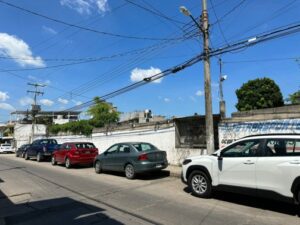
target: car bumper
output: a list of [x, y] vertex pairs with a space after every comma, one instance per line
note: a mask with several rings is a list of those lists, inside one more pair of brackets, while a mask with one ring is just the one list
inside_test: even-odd
[[162, 162], [143, 162], [135, 165], [135, 170], [137, 173], [146, 172], [161, 170], [167, 168], [168, 164], [167, 160]]
[[71, 164], [93, 164], [94, 162], [95, 157], [82, 158], [72, 157], [72, 158], [70, 157]]

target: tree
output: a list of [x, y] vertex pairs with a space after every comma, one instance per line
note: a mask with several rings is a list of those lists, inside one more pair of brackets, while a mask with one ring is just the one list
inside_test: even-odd
[[241, 88], [236, 90], [236, 94], [238, 99], [238, 103], [236, 104], [236, 108], [240, 111], [244, 111], [256, 109], [270, 108], [275, 107], [279, 107], [284, 105], [282, 94], [278, 85], [272, 80], [268, 78], [257, 79], [248, 81], [248, 82], [243, 84]]
[[94, 105], [89, 108], [87, 112], [91, 117], [90, 122], [91, 125], [98, 128], [103, 127], [112, 123], [116, 123], [119, 119], [119, 117], [120, 113], [110, 104], [106, 102], [101, 100], [99, 97], [95, 97], [94, 100]]
[[300, 90], [298, 91], [297, 91], [294, 93], [289, 95], [289, 96], [286, 100], [292, 104], [300, 104]]

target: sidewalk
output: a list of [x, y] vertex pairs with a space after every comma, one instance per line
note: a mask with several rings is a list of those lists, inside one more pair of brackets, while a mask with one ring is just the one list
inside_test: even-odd
[[182, 167], [173, 165], [169, 165], [165, 170], [165, 171], [169, 171], [171, 177], [175, 177], [180, 178], [181, 176]]

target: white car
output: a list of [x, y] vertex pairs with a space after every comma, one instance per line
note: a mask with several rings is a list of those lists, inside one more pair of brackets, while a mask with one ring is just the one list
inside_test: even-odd
[[11, 144], [0, 144], [0, 153], [4, 153], [15, 152], [15, 148], [13, 148]]
[[277, 135], [260, 135], [247, 137], [236, 141], [211, 155], [206, 155], [187, 158], [183, 161], [182, 172], [182, 181], [187, 184], [194, 195], [200, 197], [206, 198], [210, 197], [213, 190], [221, 189], [226, 191], [230, 191], [248, 194], [253, 194], [257, 196], [275, 198], [281, 200], [291, 200], [296, 203], [300, 203], [300, 135], [291, 135], [279, 134]]

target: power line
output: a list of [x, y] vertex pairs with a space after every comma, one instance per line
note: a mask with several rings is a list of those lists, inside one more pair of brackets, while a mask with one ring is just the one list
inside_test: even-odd
[[0, 3], [14, 8], [33, 15], [36, 16], [58, 23], [68, 26], [72, 27], [86, 31], [99, 34], [113, 37], [130, 39], [141, 40], [149, 40], [153, 41], [160, 40], [175, 40], [182, 39], [182, 37], [172, 38], [165, 38], [145, 37], [141, 37], [126, 35], [101, 31], [86, 27], [81, 26], [74, 24], [72, 24], [68, 22], [54, 18], [39, 13], [13, 4], [2, 0], [0, 0]]
[[[298, 25], [293, 25], [288, 27], [282, 28], [282, 27], [268, 33], [264, 33], [260, 35], [258, 35], [254, 38], [249, 38], [245, 40], [211, 51], [210, 54], [211, 56], [215, 56], [230, 52], [236, 50], [255, 45], [262, 42], [289, 35], [300, 31], [300, 24], [296, 24]], [[185, 62], [176, 66], [144, 79], [140, 81], [124, 87], [117, 90], [109, 93], [100, 97], [104, 101], [137, 88], [141, 86], [154, 81], [161, 78], [180, 71], [195, 64], [196, 63], [204, 59], [204, 55], [200, 54]], [[94, 104], [92, 99], [89, 101], [84, 103], [80, 105], [73, 107], [67, 110], [77, 110], [88, 107]]]
[[185, 23], [174, 19], [163, 14], [157, 10], [154, 11], [144, 6], [130, 0], [123, 0], [126, 1], [128, 3], [129, 3], [150, 13], [165, 19], [169, 21], [181, 24], [185, 24]]
[[226, 44], [229, 44], [226, 38], [220, 23], [220, 20], [219, 20], [217, 15], [216, 12], [215, 8], [213, 4], [212, 0], [210, 0], [211, 5], [213, 10], [213, 12], [217, 20], [218, 27], [223, 38]]

